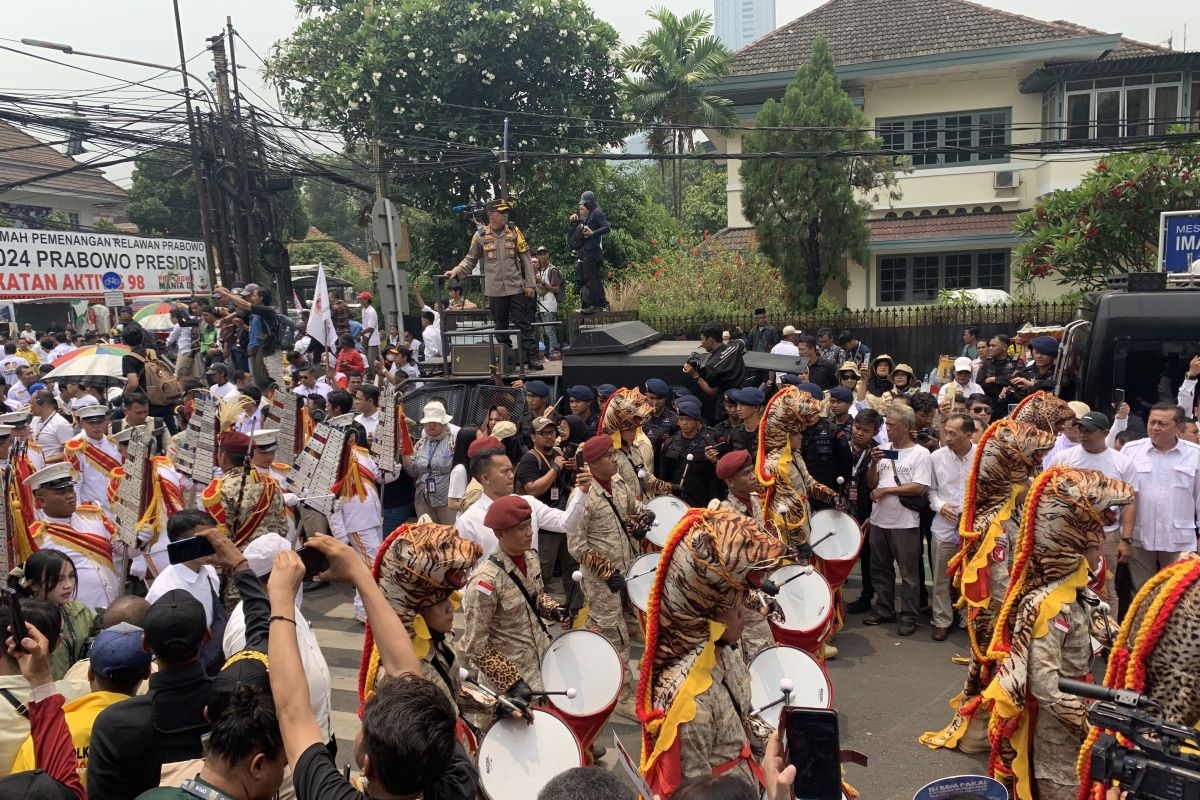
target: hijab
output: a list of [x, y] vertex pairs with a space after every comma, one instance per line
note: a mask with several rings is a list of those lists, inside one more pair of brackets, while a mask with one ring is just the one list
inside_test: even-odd
[[[893, 385], [890, 377], [895, 368], [895, 362], [891, 357], [885, 354], [882, 354], [872, 359], [868, 372], [867, 381], [867, 390], [868, 394], [876, 396], [881, 396], [886, 392], [893, 389]], [[876, 366], [881, 361], [886, 361], [891, 368], [888, 377], [879, 377], [876, 373]]]

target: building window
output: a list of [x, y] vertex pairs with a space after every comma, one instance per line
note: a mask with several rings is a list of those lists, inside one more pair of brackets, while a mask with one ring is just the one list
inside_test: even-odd
[[1066, 116], [1063, 136], [1053, 135], [1050, 139], [1084, 140], [1094, 138], [1111, 139], [1155, 135], [1165, 133], [1171, 125], [1182, 120], [1182, 73], [1174, 72], [1088, 80], [1073, 80], [1065, 82]]
[[67, 213], [68, 222], [71, 228], [78, 230], [80, 226], [80, 216], [78, 212], [71, 211]]
[[[912, 152], [908, 157], [913, 167], [922, 168], [978, 163], [1000, 163], [1008, 161], [1008, 154], [1002, 149], [1009, 144], [1009, 131], [1011, 108], [976, 111], [967, 111], [941, 115], [877, 120], [876, 127], [883, 149]], [[995, 151], [988, 151], [990, 147], [1002, 148]]]
[[877, 257], [878, 279], [878, 305], [932, 303], [943, 289], [967, 289], [978, 288], [1007, 290], [1010, 255], [1008, 250], [902, 255], [882, 255]]

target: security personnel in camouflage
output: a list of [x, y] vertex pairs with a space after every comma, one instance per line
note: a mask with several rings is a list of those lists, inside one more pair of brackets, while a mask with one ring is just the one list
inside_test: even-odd
[[[488, 225], [480, 227], [473, 236], [467, 253], [457, 266], [443, 274], [445, 278], [460, 279], [468, 275], [482, 262], [485, 295], [489, 298], [491, 314], [498, 330], [510, 329], [510, 323], [520, 330], [520, 347], [529, 366], [534, 369], [543, 369], [531, 320], [530, 310], [535, 293], [535, 274], [528, 245], [520, 229], [508, 223], [508, 214], [511, 208], [507, 200], [499, 199], [487, 203]], [[511, 341], [509, 335], [499, 335], [498, 340], [505, 345]]]

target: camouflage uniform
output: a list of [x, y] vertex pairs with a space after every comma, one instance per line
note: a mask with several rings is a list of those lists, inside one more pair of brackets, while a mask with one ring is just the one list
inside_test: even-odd
[[[717, 647], [717, 664], [712, 671], [712, 685], [708, 690], [696, 697], [696, 713], [694, 718], [679, 728], [681, 769], [684, 778], [709, 774], [744, 754], [753, 759], [749, 738], [742, 715], [750, 711], [749, 673], [741, 659], [724, 647]], [[760, 788], [757, 778], [743, 759], [727, 772], [739, 778], [756, 791]]]
[[[501, 549], [497, 549], [489, 559], [482, 561], [472, 575], [464, 592], [465, 628], [460, 648], [463, 664], [481, 674], [499, 691], [506, 691], [521, 679], [535, 692], [542, 689], [540, 661], [551, 640], [538, 617], [549, 620], [561, 606], [544, 592], [539, 559], [536, 550], [526, 550], [524, 574]], [[515, 574], [538, 607], [537, 617], [513, 579]]]
[[1046, 635], [1032, 640], [1030, 645], [1028, 691], [1038, 704], [1031, 737], [1033, 775], [1039, 800], [1076, 800], [1079, 788], [1076, 761], [1087, 731], [1087, 705], [1081, 698], [1058, 691], [1058, 678], [1081, 679], [1092, 672], [1091, 613], [1082, 601], [1062, 605], [1059, 614], [1050, 621]]

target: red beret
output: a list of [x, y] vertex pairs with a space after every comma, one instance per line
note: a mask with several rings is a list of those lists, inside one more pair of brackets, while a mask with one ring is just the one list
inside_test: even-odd
[[228, 453], [244, 455], [248, 455], [251, 450], [251, 438], [245, 434], [234, 431], [229, 431], [222, 435], [220, 439], [220, 449]]
[[719, 480], [728, 480], [734, 476], [751, 462], [751, 456], [749, 452], [743, 449], [729, 452], [722, 456], [717, 463], [716, 468], [716, 474]]
[[532, 509], [528, 502], [519, 495], [508, 495], [494, 501], [488, 509], [483, 520], [485, 526], [494, 530], [504, 530], [521, 524], [530, 519], [532, 515]]
[[504, 446], [500, 440], [493, 436], [489, 436], [477, 439], [470, 444], [467, 452], [468, 458], [473, 458], [480, 452], [486, 449], [499, 449], [503, 450]]
[[584, 461], [589, 464], [598, 460], [610, 452], [613, 448], [613, 440], [611, 435], [596, 435], [584, 442], [581, 448]]

